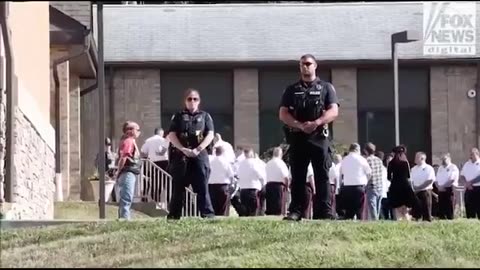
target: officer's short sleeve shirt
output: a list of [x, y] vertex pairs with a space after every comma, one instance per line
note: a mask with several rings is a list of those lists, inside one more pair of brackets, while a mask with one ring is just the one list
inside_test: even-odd
[[172, 116], [170, 126], [168, 132], [172, 132], [177, 133], [175, 132], [180, 132], [179, 130], [181, 125], [182, 117], [181, 118], [182, 113], [180, 112], [178, 113], [177, 113]]
[[209, 113], [205, 113], [205, 128], [204, 132], [207, 133], [211, 131], [214, 132], [214, 125], [213, 120], [210, 114]]
[[288, 86], [284, 91], [281, 100], [280, 107], [288, 107], [286, 108], [293, 106], [293, 95], [292, 86]]
[[329, 105], [335, 104], [339, 105], [338, 96], [337, 98], [336, 91], [333, 85], [329, 83], [327, 83], [326, 86], [327, 92], [325, 96], [325, 108], [329, 108], [331, 106]]

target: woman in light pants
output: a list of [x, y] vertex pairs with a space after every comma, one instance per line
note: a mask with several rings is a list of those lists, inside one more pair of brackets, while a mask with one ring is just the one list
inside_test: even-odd
[[123, 127], [124, 136], [123, 134], [120, 144], [119, 151], [118, 175], [117, 180], [120, 189], [119, 208], [119, 219], [130, 219], [130, 209], [133, 201], [136, 179], [140, 172], [141, 165], [140, 160], [140, 152], [136, 144], [136, 139], [140, 134], [140, 130], [138, 124], [131, 122], [126, 122]]

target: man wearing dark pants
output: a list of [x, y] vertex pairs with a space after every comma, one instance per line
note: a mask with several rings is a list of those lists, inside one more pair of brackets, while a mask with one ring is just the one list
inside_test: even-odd
[[461, 175], [465, 183], [466, 190], [465, 191], [465, 206], [466, 210], [467, 218], [476, 218], [480, 219], [480, 156], [478, 148], [472, 148], [470, 155], [470, 160], [465, 163], [462, 168]]
[[238, 184], [240, 188], [240, 193], [241, 209], [239, 212], [246, 216], [256, 216], [260, 207], [260, 203], [259, 192], [263, 189], [264, 183], [266, 177], [264, 168], [262, 166], [255, 158], [254, 152], [252, 148], [246, 148], [245, 152], [245, 159], [240, 162], [238, 169]]
[[283, 152], [280, 147], [276, 147], [273, 151], [273, 155], [272, 159], [267, 162], [266, 167], [266, 179], [267, 183], [265, 188], [266, 204], [266, 208], [265, 215], [283, 215], [285, 206], [285, 193], [287, 189], [289, 180], [289, 171], [287, 166], [283, 160], [282, 161]]
[[371, 176], [371, 169], [367, 161], [360, 153], [360, 146], [354, 142], [349, 149], [350, 153], [342, 161], [340, 167], [340, 171], [342, 186], [340, 191], [342, 199], [342, 203], [345, 209], [345, 219], [352, 219], [356, 216], [356, 220], [361, 220], [365, 201], [365, 187]]
[[458, 185], [459, 171], [457, 166], [451, 162], [450, 154], [449, 153], [442, 155], [442, 165], [438, 169], [435, 183], [438, 189], [439, 202], [438, 209], [438, 215], [440, 219], [454, 219], [454, 207], [455, 203], [454, 196], [454, 188]]
[[413, 209], [413, 217], [418, 220], [421, 218], [425, 221], [432, 221], [432, 194], [433, 184], [435, 180], [435, 174], [434, 170], [432, 166], [426, 163], [426, 154], [422, 152], [417, 152], [415, 158], [416, 166], [413, 167], [410, 174], [417, 201]]
[[229, 187], [232, 182], [234, 175], [233, 169], [228, 159], [224, 154], [224, 150], [222, 146], [215, 148], [215, 157], [210, 161], [210, 165], [211, 171], [209, 179], [209, 192], [213, 208], [216, 216], [229, 216], [230, 200], [230, 196]]
[[314, 56], [308, 54], [300, 57], [301, 80], [287, 87], [284, 92], [281, 101], [279, 112], [279, 118], [285, 125], [284, 129], [290, 153], [289, 157], [292, 174], [291, 195], [292, 199], [289, 208], [289, 212], [285, 219], [299, 221], [306, 207], [305, 185], [308, 163], [312, 163], [315, 177], [316, 191], [314, 198], [314, 219], [333, 219], [330, 201], [330, 186], [328, 174], [331, 163], [331, 144], [328, 132], [328, 126], [338, 115], [338, 101], [334, 87], [330, 83], [320, 80], [316, 75], [317, 64]]

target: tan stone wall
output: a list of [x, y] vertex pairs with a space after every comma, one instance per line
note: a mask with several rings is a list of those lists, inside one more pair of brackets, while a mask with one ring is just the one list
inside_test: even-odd
[[331, 70], [332, 82], [336, 90], [340, 105], [338, 118], [334, 122], [333, 127], [334, 141], [343, 144], [348, 144], [358, 141], [358, 128], [357, 105], [357, 71], [355, 67], [348, 67], [346, 68], [334, 68]]
[[252, 146], [257, 153], [259, 150], [259, 111], [258, 78], [258, 69], [234, 69], [234, 137], [235, 145], [247, 145]]
[[[14, 61], [14, 75], [18, 78], [16, 88], [18, 99], [18, 106], [14, 112], [14, 159], [13, 200], [11, 208], [6, 215], [6, 219], [53, 219], [55, 186], [54, 179], [55, 168], [54, 149], [54, 131], [50, 123], [49, 55], [49, 2], [9, 2], [9, 22], [12, 41], [12, 53]], [[27, 31], [25, 30], [26, 22], [29, 26]]]
[[35, 127], [21, 110], [17, 109], [15, 116], [16, 120], [15, 137], [15, 152], [14, 156], [15, 162], [15, 169], [14, 173], [15, 177], [14, 193], [15, 201], [11, 209], [7, 214], [6, 219], [53, 219], [54, 215], [54, 203], [55, 185], [54, 181], [55, 175], [55, 159], [54, 152], [41, 137]]
[[440, 164], [440, 155], [444, 152], [450, 152], [453, 162], [457, 164], [462, 164], [467, 160], [470, 148], [476, 146], [475, 113], [476, 107], [476, 103], [475, 99], [467, 98], [467, 90], [474, 89], [477, 81], [477, 71], [475, 66], [456, 66], [443, 65], [439, 66], [432, 66], [430, 71], [431, 103], [432, 148], [433, 155], [432, 159], [433, 163]]

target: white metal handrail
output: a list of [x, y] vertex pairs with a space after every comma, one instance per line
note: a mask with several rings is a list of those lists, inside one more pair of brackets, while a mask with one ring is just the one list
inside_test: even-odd
[[[170, 203], [172, 195], [173, 183], [172, 176], [167, 172], [148, 159], [142, 159], [141, 173], [137, 185], [135, 197], [137, 200], [145, 199], [149, 202], [156, 202], [159, 207], [168, 211], [168, 204]], [[187, 187], [185, 189], [185, 201], [182, 210], [182, 216], [198, 216], [197, 195], [191, 188]]]

